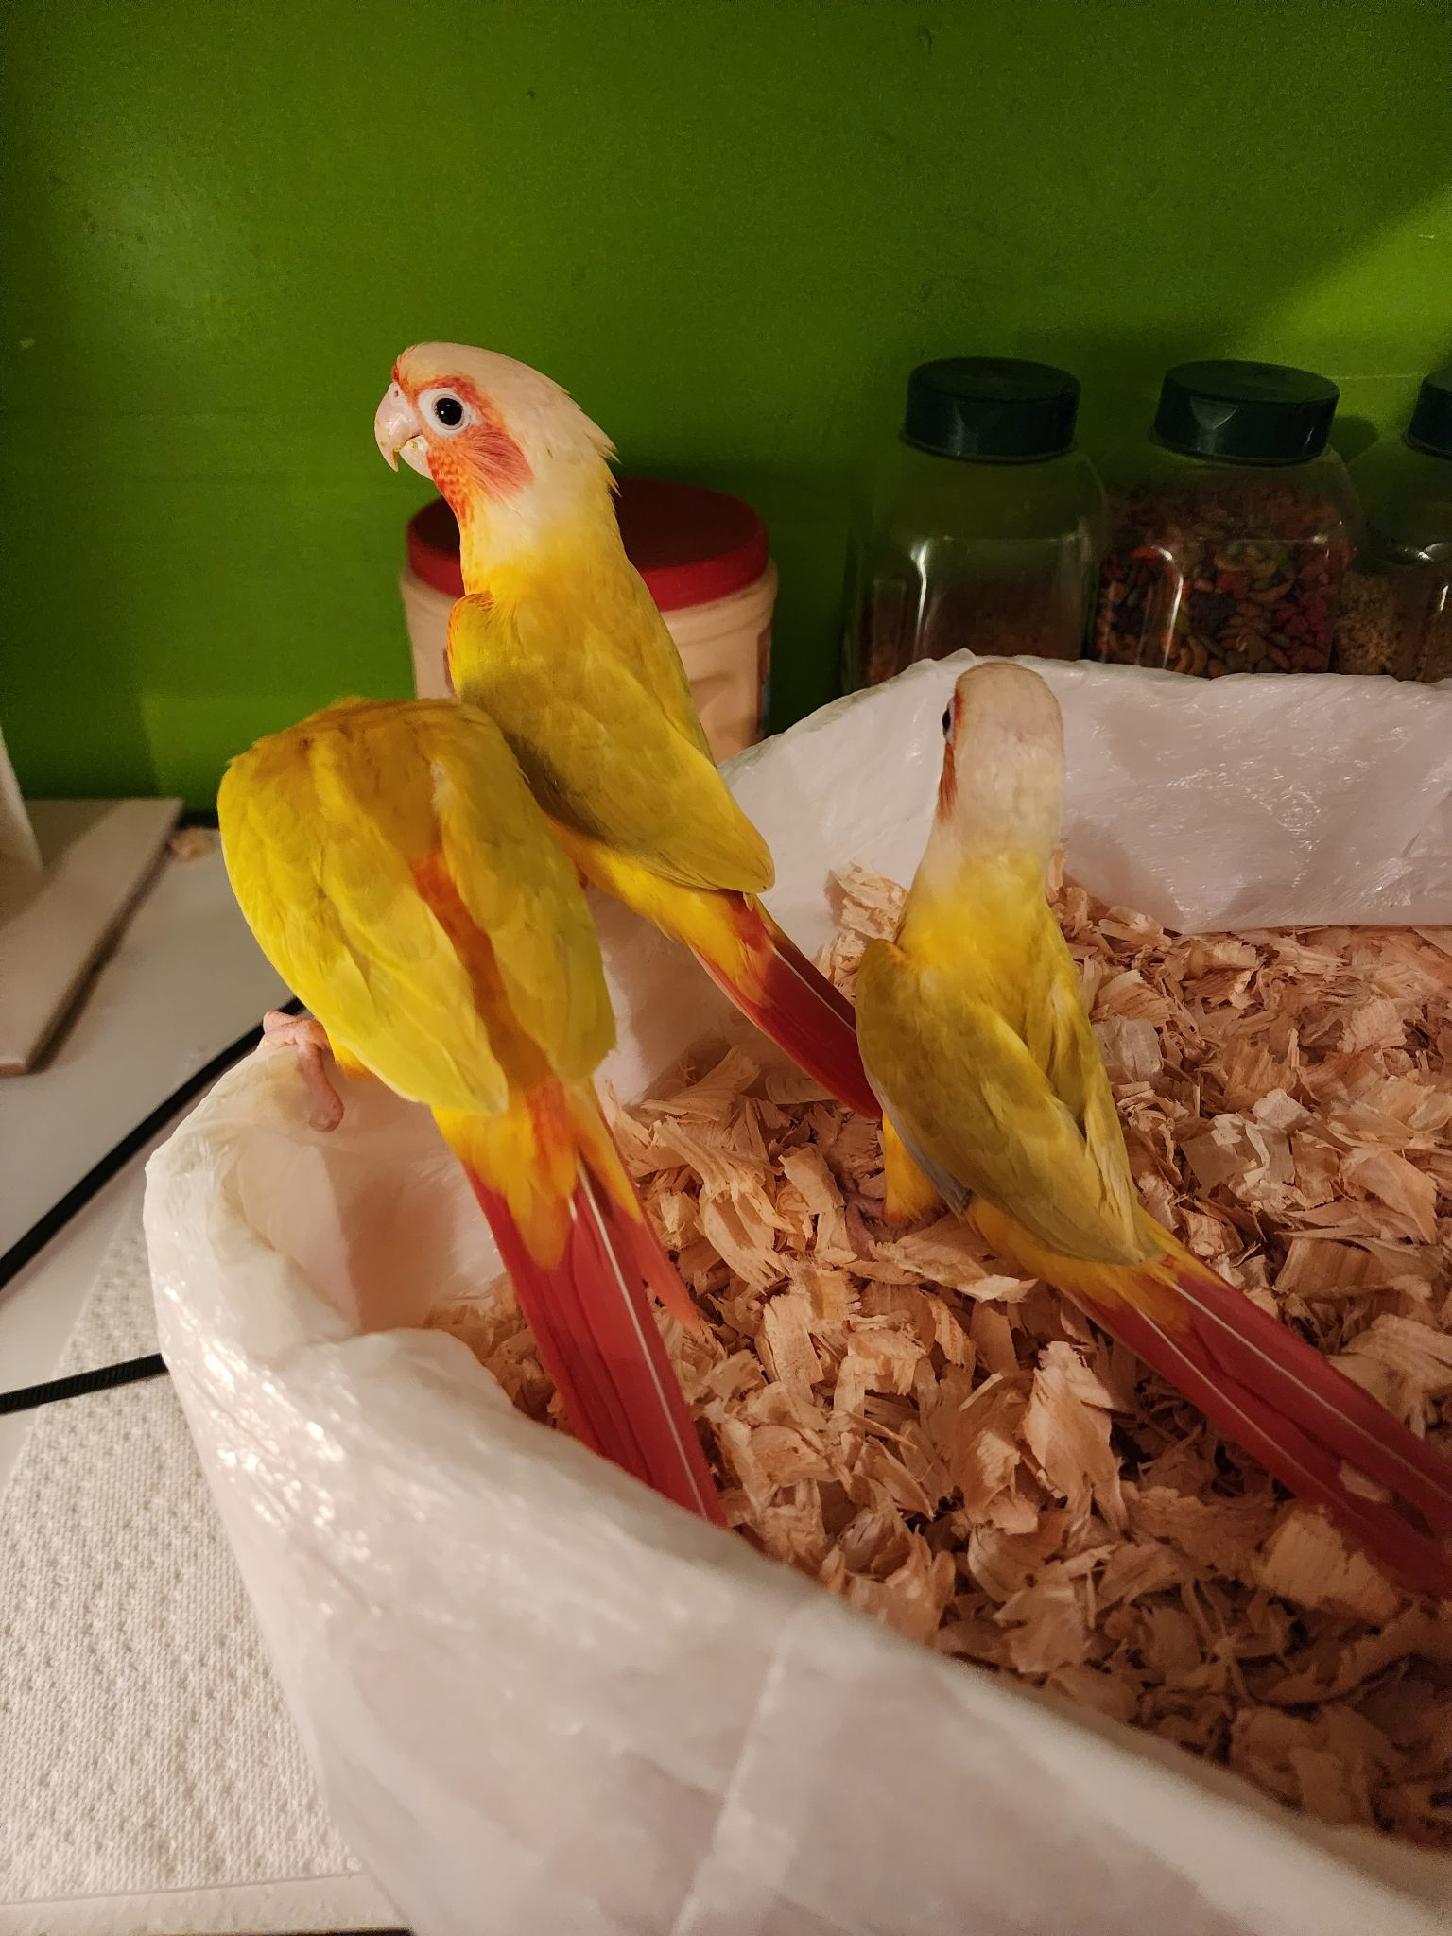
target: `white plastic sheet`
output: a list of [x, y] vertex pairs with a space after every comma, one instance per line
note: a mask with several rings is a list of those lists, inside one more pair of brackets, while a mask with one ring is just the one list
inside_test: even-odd
[[[163, 1342], [199, 1451], [282, 1680], [337, 1823], [421, 1936], [747, 1936], [1175, 1930], [1177, 1936], [1405, 1936], [1450, 1926], [1452, 1864], [1354, 1831], [1311, 1825], [1171, 1748], [911, 1646], [515, 1413], [463, 1345], [413, 1326], [432, 1301], [486, 1281], [498, 1267], [485, 1229], [424, 1116], [370, 1085], [349, 1085], [347, 1121], [331, 1138], [312, 1133], [291, 1059], [263, 1053], [232, 1072], [152, 1161], [146, 1215]], [[1069, 867], [1093, 889], [1182, 927], [1380, 920], [1452, 925], [1452, 692], [1328, 678], [1230, 679], [1208, 686], [1150, 672], [1051, 666], [1069, 726]], [[856, 858], [906, 879], [920, 850], [940, 760], [939, 716], [962, 661], [920, 668], [742, 756], [731, 777], [779, 860], [773, 910], [808, 948], [829, 932], [825, 868]], [[623, 1094], [638, 1093], [682, 1048], [725, 1023], [720, 1001], [689, 963], [615, 910], [602, 917], [623, 1040], [607, 1071]]]

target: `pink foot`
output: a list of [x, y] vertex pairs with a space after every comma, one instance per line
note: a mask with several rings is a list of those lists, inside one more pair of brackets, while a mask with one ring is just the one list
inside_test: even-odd
[[289, 1048], [297, 1055], [299, 1069], [311, 1103], [309, 1122], [315, 1130], [326, 1132], [336, 1129], [344, 1113], [343, 1102], [326, 1069], [324, 1058], [330, 1051], [327, 1035], [321, 1024], [309, 1017], [294, 1017], [283, 1011], [269, 1011], [263, 1018], [264, 1044]]

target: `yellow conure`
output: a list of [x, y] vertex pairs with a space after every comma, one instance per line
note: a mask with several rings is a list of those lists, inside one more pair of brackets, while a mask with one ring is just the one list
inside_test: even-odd
[[447, 662], [455, 691], [498, 723], [561, 842], [587, 880], [691, 948], [716, 983], [765, 1033], [847, 1105], [875, 1116], [877, 1109], [858, 1056], [852, 1008], [800, 953], [756, 899], [774, 879], [768, 847], [732, 797], [710, 755], [675, 644], [622, 543], [613, 509], [609, 441], [555, 382], [507, 357], [461, 345], [433, 343], [405, 351], [375, 418], [375, 440], [391, 464], [399, 457], [435, 481], [459, 521], [465, 595], [451, 614]]
[[589, 911], [572, 869], [554, 841], [496, 726], [472, 709], [449, 702], [375, 703], [346, 701], [259, 742], [231, 763], [217, 796], [223, 850], [235, 896], [265, 955], [317, 1018], [343, 1068], [370, 1072], [400, 1095], [427, 1106], [465, 1169], [578, 1438], [681, 1505], [720, 1522], [716, 1491], [651, 1311], [651, 1290], [689, 1323], [700, 1322], [679, 1279], [650, 1230], [600, 1114], [591, 1078], [613, 1041], [613, 1023]]
[[1060, 709], [1046, 683], [1026, 665], [980, 664], [962, 675], [944, 722], [946, 741], [935, 822], [895, 940], [868, 946], [856, 987], [862, 1058], [884, 1109], [890, 1211], [918, 1210], [939, 1195], [1023, 1274], [1045, 1279], [1118, 1337], [1295, 1492], [1321, 1505], [1357, 1540], [1422, 1592], [1452, 1593], [1446, 1537], [1452, 1530], [1452, 1468], [1349, 1378], [1192, 1255], [1139, 1206], [1113, 1097], [1081, 995], [1079, 976], [1046, 898], [1046, 872], [1062, 835], [1063, 754]]

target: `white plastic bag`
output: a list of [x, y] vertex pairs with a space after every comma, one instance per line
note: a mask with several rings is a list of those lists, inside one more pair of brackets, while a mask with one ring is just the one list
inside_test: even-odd
[[[576, 1446], [515, 1413], [465, 1347], [441, 1333], [400, 1328], [498, 1269], [487, 1231], [425, 1116], [371, 1085], [350, 1085], [346, 1122], [332, 1137], [312, 1133], [292, 1060], [267, 1053], [235, 1069], [152, 1160], [146, 1214], [164, 1350], [278, 1670], [337, 1823], [421, 1936], [680, 1936], [1175, 1931], [1177, 1936], [1425, 1933], [1448, 1926], [1452, 1864], [1368, 1835], [1309, 1824], [1175, 1749], [900, 1641], [804, 1580], [667, 1505]], [[1195, 682], [1153, 672], [1045, 665], [1069, 725], [1069, 869], [1097, 892], [1183, 928], [1366, 920], [1452, 925], [1452, 692], [1312, 676]], [[828, 934], [825, 869], [857, 858], [906, 880], [922, 846], [940, 759], [939, 718], [960, 662], [919, 667], [888, 687], [840, 703], [735, 763], [732, 784], [777, 853], [774, 912], [808, 949]], [[606, 1071], [629, 1096], [726, 1015], [703, 975], [616, 909], [602, 915], [622, 1042]]]

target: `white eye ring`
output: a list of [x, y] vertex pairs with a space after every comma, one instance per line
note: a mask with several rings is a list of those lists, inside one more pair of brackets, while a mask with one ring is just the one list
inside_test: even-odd
[[426, 429], [431, 434], [446, 438], [458, 436], [476, 420], [476, 413], [457, 393], [446, 387], [429, 387], [418, 394], [417, 405]]

